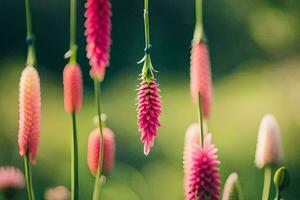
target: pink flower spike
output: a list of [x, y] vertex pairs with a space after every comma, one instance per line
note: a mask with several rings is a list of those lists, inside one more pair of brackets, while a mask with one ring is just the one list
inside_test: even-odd
[[87, 49], [87, 56], [90, 61], [91, 68], [90, 75], [93, 77], [98, 77], [101, 82], [104, 78], [105, 73], [105, 69], [109, 64], [110, 52], [111, 38], [111, 15], [112, 17], [111, 8], [111, 3], [107, 0], [87, 0], [87, 3], [85, 4], [86, 10], [85, 14], [86, 20], [85, 25], [86, 29], [85, 33], [87, 44], [86, 51]]
[[32, 162], [35, 163], [35, 158], [37, 151], [39, 142], [40, 130], [41, 105], [40, 81], [38, 73], [34, 67], [28, 66], [23, 70], [21, 77], [19, 88], [19, 131], [18, 136], [19, 152], [21, 156], [25, 155], [28, 150], [29, 156]]
[[149, 84], [147, 82], [143, 81], [140, 85], [138, 89], [138, 119], [139, 129], [141, 132], [141, 140], [144, 145], [144, 153], [146, 156], [149, 154], [150, 150], [154, 143], [154, 139], [157, 135], [157, 129], [160, 125], [159, 117], [161, 113], [161, 105], [158, 85], [155, 80], [154, 78]]
[[211, 70], [210, 66], [209, 53], [205, 43], [200, 43], [198, 44], [193, 46], [191, 50], [190, 73], [190, 86], [191, 94], [194, 104], [198, 103], [198, 99], [199, 93], [201, 94], [202, 98], [203, 114], [205, 118], [208, 118], [210, 114], [212, 97], [212, 89]]
[[63, 75], [64, 93], [64, 105], [66, 112], [77, 112], [81, 109], [82, 101], [82, 75], [81, 70], [78, 64], [67, 64], [64, 69]]
[[11, 189], [20, 189], [25, 187], [25, 179], [23, 173], [18, 169], [14, 167], [8, 166], [4, 166], [6, 167], [0, 167], [0, 190]]
[[189, 136], [186, 136], [185, 150], [184, 153], [185, 191], [185, 200], [192, 200], [197, 199], [201, 200], [203, 199], [218, 200], [220, 195], [220, 184], [221, 184], [219, 171], [218, 166], [220, 162], [217, 158], [217, 149], [214, 144], [211, 143], [211, 134], [207, 134], [205, 137], [203, 147], [199, 146], [199, 141], [200, 140], [196, 139], [197, 132], [193, 131], [194, 132], [188, 132]]
[[[110, 129], [106, 128], [103, 129], [104, 149], [103, 169], [102, 171], [104, 175], [107, 175], [111, 173], [113, 169], [114, 165], [115, 155], [115, 139], [114, 134]], [[98, 167], [99, 162], [100, 144], [100, 133], [99, 128], [95, 128], [90, 134], [88, 141], [88, 150], [87, 157], [88, 165], [90, 170], [93, 175], [96, 175]]]

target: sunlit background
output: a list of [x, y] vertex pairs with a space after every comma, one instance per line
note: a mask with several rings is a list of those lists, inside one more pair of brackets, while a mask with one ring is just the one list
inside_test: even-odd
[[[211, 54], [214, 88], [213, 112], [208, 124], [214, 141], [219, 149], [220, 167], [223, 184], [230, 172], [235, 171], [239, 173], [245, 198], [249, 200], [260, 199], [264, 174], [254, 166], [254, 157], [258, 127], [263, 114], [267, 112], [273, 113], [277, 117], [281, 130], [284, 154], [282, 164], [287, 167], [291, 175], [291, 184], [284, 194], [287, 200], [300, 200], [300, 142], [300, 7], [299, 0], [242, 0], [238, 1], [206, 0], [204, 4], [206, 34]], [[161, 127], [152, 152], [148, 157], [144, 157], [136, 120], [136, 93], [137, 77], [141, 69], [136, 63], [143, 55], [144, 38], [142, 13], [143, 9], [143, 0], [124, 1], [112, 0], [113, 19], [111, 65], [107, 72], [102, 91], [103, 110], [108, 116], [107, 125], [116, 133], [117, 149], [115, 170], [103, 189], [103, 200], [127, 199], [132, 200], [183, 200], [183, 186], [182, 155], [184, 134], [187, 127], [197, 120], [196, 107], [192, 104], [189, 92], [189, 54], [194, 24], [194, 0], [150, 0], [150, 13], [152, 56], [155, 68], [159, 71], [156, 75], [162, 91], [163, 109], [161, 120]], [[37, 41], [37, 56], [42, 88], [42, 128], [37, 163], [33, 168], [33, 179], [38, 199], [43, 199], [43, 194], [46, 188], [61, 185], [69, 187], [71, 116], [65, 113], [63, 107], [62, 70], [67, 61], [62, 57], [68, 49], [69, 30], [68, 11], [68, 1], [55, 0], [47, 1], [32, 0], [33, 26]], [[23, 160], [18, 154], [17, 138], [18, 122], [18, 81], [26, 59], [24, 1], [0, 0], [0, 64], [1, 68], [0, 85], [1, 96], [0, 101], [0, 165], [14, 165], [23, 169]], [[88, 133], [95, 127], [92, 120], [96, 113], [94, 104], [92, 82], [89, 76], [89, 65], [85, 56], [84, 19], [83, 14], [85, 1], [79, 1], [78, 22], [78, 47], [79, 59], [84, 75], [85, 92], [83, 108], [78, 117], [80, 160], [80, 199], [85, 200], [91, 199], [94, 180], [88, 169], [86, 159]], [[27, 199], [24, 191], [18, 199]], [[274, 198], [274, 187], [270, 199]]]

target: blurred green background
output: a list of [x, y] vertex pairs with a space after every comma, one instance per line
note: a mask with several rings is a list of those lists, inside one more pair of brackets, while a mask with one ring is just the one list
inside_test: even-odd
[[[204, 4], [204, 15], [206, 33], [211, 55], [214, 86], [214, 96], [212, 117], [209, 121], [209, 129], [213, 134], [213, 140], [219, 149], [220, 167], [223, 184], [230, 172], [235, 171], [239, 173], [246, 200], [260, 199], [263, 177], [263, 173], [254, 166], [254, 157], [258, 127], [263, 114], [267, 112], [273, 113], [277, 118], [281, 128], [284, 157], [282, 163], [289, 169], [291, 176], [291, 186], [284, 192], [287, 200], [300, 200], [299, 190], [300, 186], [300, 67], [300, 0], [206, 0]], [[137, 77], [142, 67], [135, 63], [143, 56], [144, 35], [142, 14], [143, 10], [143, 0], [124, 1], [112, 0], [113, 19], [111, 61], [103, 86], [103, 110], [108, 116], [107, 125], [115, 132], [117, 145], [116, 166], [103, 191], [103, 199], [154, 200], [183, 199], [182, 153], [185, 129], [193, 122], [197, 120], [196, 108], [191, 101], [189, 91], [189, 54], [194, 25], [194, 0], [150, 0], [150, 10], [151, 40], [153, 47], [152, 56], [155, 67], [159, 72], [156, 76], [160, 84], [163, 103], [161, 122], [162, 126], [151, 153], [148, 157], [144, 157], [136, 121], [136, 93]], [[38, 199], [43, 199], [43, 193], [46, 188], [61, 185], [69, 186], [71, 116], [65, 113], [63, 107], [62, 70], [67, 61], [62, 57], [68, 48], [69, 20], [69, 2], [58, 0], [46, 1], [32, 0], [33, 26], [37, 41], [37, 55], [42, 87], [42, 131], [37, 163], [33, 168], [33, 177]], [[18, 122], [18, 81], [26, 59], [24, 1], [0, 0], [0, 67], [0, 90], [2, 94], [0, 102], [0, 165], [15, 165], [23, 169], [23, 160], [18, 154], [17, 138]], [[80, 158], [80, 195], [82, 200], [91, 199], [94, 180], [88, 169], [86, 161], [86, 149], [88, 134], [94, 127], [92, 120], [96, 113], [93, 96], [92, 83], [88, 74], [89, 66], [85, 56], [84, 19], [83, 14], [85, 1], [79, 1], [78, 10], [78, 31], [79, 59], [84, 75], [85, 92], [83, 109], [78, 118]], [[25, 199], [24, 191], [19, 199]], [[272, 187], [271, 200], [275, 191]]]

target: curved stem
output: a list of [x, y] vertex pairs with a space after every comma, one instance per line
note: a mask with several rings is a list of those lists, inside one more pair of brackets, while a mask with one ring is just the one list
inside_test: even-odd
[[35, 39], [32, 30], [32, 22], [31, 15], [30, 2], [29, 0], [25, 0], [26, 19], [26, 24], [27, 34], [26, 38], [28, 47], [28, 52], [26, 64], [29, 66], [35, 66], [36, 62], [35, 47]]
[[75, 63], [76, 63], [77, 52], [76, 39], [76, 14], [77, 4], [76, 0], [70, 0], [70, 51], [71, 53], [70, 60], [69, 62], [74, 64]]
[[269, 198], [270, 186], [271, 182], [272, 170], [270, 166], [266, 166], [264, 169], [264, 184], [263, 189], [262, 200], [268, 200]]
[[101, 180], [102, 173], [103, 167], [104, 146], [103, 143], [103, 129], [101, 117], [101, 101], [100, 97], [101, 97], [100, 93], [101, 85], [99, 79], [96, 77], [94, 77], [94, 87], [95, 99], [97, 110], [98, 118], [99, 122], [100, 136], [100, 150], [98, 167], [96, 176], [95, 181], [93, 197], [93, 200], [99, 200], [100, 196], [101, 188], [102, 187]]
[[196, 24], [194, 34], [193, 44], [197, 44], [203, 40], [204, 33], [203, 22], [203, 0], [195, 0], [195, 4], [196, 20]]
[[199, 92], [198, 97], [198, 119], [200, 134], [200, 143], [203, 147], [204, 135], [203, 120], [203, 115], [202, 100], [201, 94]]
[[76, 117], [76, 113], [74, 112], [72, 112], [72, 117], [73, 131], [72, 140], [71, 159], [71, 199], [74, 200], [78, 200], [79, 198], [79, 190], [78, 171], [78, 143], [77, 136]]
[[25, 173], [26, 185], [28, 197], [29, 200], [35, 200], [33, 188], [32, 183], [32, 179], [30, 163], [29, 158], [29, 154], [28, 151], [24, 157], [24, 169]]

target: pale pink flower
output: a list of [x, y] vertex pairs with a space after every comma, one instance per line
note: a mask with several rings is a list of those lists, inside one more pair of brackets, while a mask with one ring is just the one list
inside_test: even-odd
[[212, 98], [212, 83], [210, 63], [209, 57], [209, 53], [205, 43], [200, 43], [195, 45], [194, 45], [191, 50], [190, 65], [190, 86], [191, 94], [194, 104], [198, 103], [199, 99], [198, 98], [199, 94], [200, 94], [202, 98], [203, 114], [205, 118], [208, 118], [210, 114]]
[[64, 93], [64, 105], [66, 112], [76, 112], [80, 110], [81, 109], [82, 101], [82, 75], [81, 70], [78, 64], [67, 64], [64, 69], [63, 75]]
[[255, 161], [255, 163], [258, 168], [262, 168], [267, 165], [276, 164], [280, 163], [281, 155], [281, 147], [280, 130], [277, 122], [274, 116], [270, 114], [265, 114], [260, 124], [257, 143]]
[[19, 126], [18, 141], [20, 153], [21, 156], [24, 156], [28, 150], [31, 161], [35, 163], [35, 158], [37, 151], [39, 142], [40, 130], [41, 105], [40, 81], [38, 73], [34, 67], [27, 66], [23, 71], [21, 76], [19, 90]]
[[242, 192], [239, 181], [238, 174], [236, 173], [231, 173], [229, 177], [228, 177], [224, 186], [223, 197], [222, 195], [222, 200], [242, 200], [243, 198]]
[[63, 186], [58, 186], [56, 187], [47, 189], [47, 191], [45, 193], [45, 199], [48, 200], [70, 200], [71, 198], [70, 192], [69, 189]]
[[[115, 140], [114, 133], [109, 129], [104, 127], [103, 132], [104, 147], [103, 168], [102, 172], [105, 176], [111, 173], [113, 169], [114, 165], [115, 157]], [[88, 165], [90, 170], [93, 175], [96, 175], [99, 163], [100, 145], [100, 133], [99, 128], [96, 128], [90, 133], [88, 141], [88, 146], [87, 157]]]
[[6, 167], [0, 167], [0, 190], [11, 189], [20, 189], [25, 187], [25, 179], [23, 173], [18, 169], [14, 167], [8, 166], [4, 166]]

